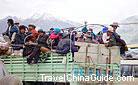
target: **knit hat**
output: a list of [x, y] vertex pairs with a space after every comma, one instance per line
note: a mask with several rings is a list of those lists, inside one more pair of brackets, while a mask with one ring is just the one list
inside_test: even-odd
[[115, 26], [119, 27], [118, 23], [117, 22], [113, 22], [110, 26]]
[[102, 30], [103, 33], [106, 33], [108, 30], [107, 26], [106, 28], [105, 26]]
[[54, 28], [54, 34], [57, 34], [61, 32], [61, 29], [59, 28]]
[[38, 32], [44, 33], [45, 31], [43, 29], [39, 29]]

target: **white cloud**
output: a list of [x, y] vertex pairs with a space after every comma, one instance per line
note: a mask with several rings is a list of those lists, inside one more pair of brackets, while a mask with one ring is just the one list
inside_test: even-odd
[[32, 15], [36, 12], [40, 13], [44, 12], [52, 14], [58, 17], [64, 17], [67, 19], [79, 22], [82, 22], [86, 20], [91, 23], [111, 23], [114, 21], [118, 21], [124, 18], [128, 17], [132, 15], [138, 15], [138, 0], [0, 0], [0, 8], [1, 12], [0, 14], [0, 18], [2, 18], [8, 15], [14, 15], [19, 17], [24, 18], [28, 17]]

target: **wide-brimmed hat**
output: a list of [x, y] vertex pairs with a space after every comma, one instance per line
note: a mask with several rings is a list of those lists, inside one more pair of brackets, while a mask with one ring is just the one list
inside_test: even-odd
[[29, 24], [28, 27], [31, 27], [36, 28], [36, 26], [32, 24]]
[[115, 26], [119, 27], [119, 24], [117, 22], [113, 22], [110, 26]]

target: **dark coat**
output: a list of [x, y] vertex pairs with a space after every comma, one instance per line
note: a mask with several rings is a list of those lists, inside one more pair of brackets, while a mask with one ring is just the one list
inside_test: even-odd
[[39, 36], [37, 42], [40, 46], [48, 47], [47, 40], [49, 37], [48, 35], [44, 34], [43, 36]]
[[12, 36], [12, 35], [14, 32], [17, 33], [19, 32], [19, 28], [17, 26], [13, 25], [14, 26], [11, 26], [10, 30], [9, 27], [7, 29], [5, 33], [8, 37], [9, 35], [10, 40]]
[[[70, 52], [70, 39], [61, 39], [58, 44], [56, 51], [57, 53], [62, 54], [66, 54]], [[77, 46], [76, 48], [73, 42], [71, 42], [71, 49], [72, 53], [79, 51], [78, 50]]]
[[13, 44], [14, 44], [13, 49], [15, 50], [19, 50], [23, 48], [24, 40], [26, 38], [27, 34], [23, 33], [17, 33], [15, 37], [15, 40]]
[[24, 44], [24, 40], [27, 35], [28, 34], [22, 33], [18, 33], [17, 35], [16, 33], [15, 40], [15, 44]]

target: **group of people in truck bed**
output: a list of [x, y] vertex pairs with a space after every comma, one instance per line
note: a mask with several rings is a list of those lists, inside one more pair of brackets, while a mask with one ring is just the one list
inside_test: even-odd
[[[7, 21], [8, 27], [6, 31], [2, 34], [5, 39], [9, 43], [13, 50], [19, 50], [23, 49], [23, 56], [26, 57], [27, 55], [27, 62], [30, 64], [38, 63], [39, 57], [42, 52], [44, 53], [49, 52], [55, 52], [61, 54], [66, 54], [70, 52], [72, 52], [73, 53], [78, 51], [80, 47], [75, 45], [75, 41], [80, 42], [92, 43], [97, 44], [105, 44], [106, 47], [117, 46], [121, 47], [120, 48], [120, 54], [123, 55], [124, 55], [126, 50], [127, 50], [126, 44], [125, 42], [116, 31], [119, 26], [118, 23], [114, 23], [109, 26], [105, 27], [97, 34], [96, 35], [90, 27], [88, 30], [87, 26], [83, 27], [80, 33], [74, 30], [74, 28], [69, 29], [51, 28], [50, 29], [50, 30], [46, 32], [42, 29], [36, 30], [36, 26], [32, 24], [27, 25], [29, 26], [21, 25], [18, 23], [14, 23], [14, 20], [12, 19], [8, 19]], [[4, 50], [0, 49], [0, 54], [3, 54], [7, 52], [8, 50], [9, 49]], [[9, 41], [6, 39], [9, 38]], [[67, 32], [64, 31], [67, 30]], [[9, 46], [7, 45], [6, 45], [7, 47]]]

